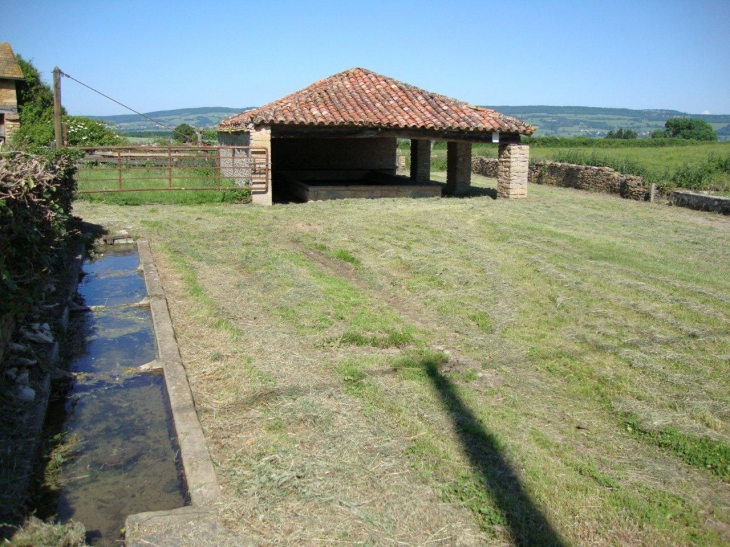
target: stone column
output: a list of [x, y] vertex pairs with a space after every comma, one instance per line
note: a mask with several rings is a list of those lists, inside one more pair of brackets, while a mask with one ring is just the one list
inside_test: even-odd
[[410, 177], [413, 181], [421, 183], [430, 181], [430, 157], [431, 149], [430, 140], [411, 139], [411, 154]]
[[272, 205], [273, 201], [272, 197], [271, 166], [272, 161], [271, 152], [271, 131], [269, 126], [264, 126], [253, 129], [250, 133], [250, 146], [253, 148], [266, 148], [268, 151], [268, 183], [266, 188], [253, 186], [251, 190], [252, 204], [263, 205]]
[[467, 142], [455, 142], [451, 141], [447, 143], [447, 172], [446, 193], [457, 196], [466, 194], [469, 190], [470, 186], [472, 144]]
[[498, 197], [511, 199], [527, 197], [528, 170], [529, 164], [529, 146], [517, 143], [502, 143], [499, 145], [498, 160], [498, 170], [497, 193]]
[[17, 108], [16, 81], [7, 79], [0, 79], [0, 112], [4, 117], [4, 125], [0, 127], [0, 142], [4, 139], [5, 144], [9, 141], [13, 131], [19, 127], [19, 118]]

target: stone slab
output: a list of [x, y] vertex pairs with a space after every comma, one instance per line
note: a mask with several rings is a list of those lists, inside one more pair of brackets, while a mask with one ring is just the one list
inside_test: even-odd
[[686, 191], [673, 191], [670, 197], [670, 202], [674, 205], [702, 211], [714, 212], [726, 215], [730, 215], [730, 197], [716, 196]]
[[210, 506], [219, 500], [220, 491], [213, 465], [196, 411], [194, 401], [183, 365], [161, 282], [152, 258], [151, 250], [147, 240], [141, 239], [137, 243], [149, 299], [158, 350], [158, 360], [162, 365], [171, 409], [190, 497], [193, 506], [203, 507]]
[[142, 513], [131, 515], [126, 519], [125, 532], [125, 544], [130, 547], [238, 546], [247, 544], [224, 528], [212, 515], [211, 510], [220, 499], [220, 490], [213, 465], [196, 411], [194, 401], [177, 343], [163, 288], [147, 240], [140, 239], [137, 243], [152, 315], [158, 350], [158, 358], [148, 365], [152, 368], [162, 367], [189, 494], [192, 505], [172, 510]]
[[441, 197], [442, 189], [441, 185], [431, 184], [396, 185], [347, 185], [317, 186], [300, 183], [306, 190], [306, 197], [308, 201], [317, 201], [343, 199], [368, 199], [405, 197], [406, 198]]

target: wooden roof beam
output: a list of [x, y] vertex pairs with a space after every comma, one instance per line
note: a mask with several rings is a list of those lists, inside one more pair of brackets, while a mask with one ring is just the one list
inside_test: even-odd
[[[366, 127], [300, 126], [280, 125], [272, 127], [272, 138], [366, 138], [387, 137], [394, 138], [459, 142], [488, 143], [493, 143], [493, 132], [460, 131], [444, 130], [394, 129], [388, 128]], [[520, 143], [520, 134], [510, 134], [500, 133], [498, 142]]]

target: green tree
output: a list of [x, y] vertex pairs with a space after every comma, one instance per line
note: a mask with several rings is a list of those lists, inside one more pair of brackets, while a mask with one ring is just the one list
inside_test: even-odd
[[610, 139], [638, 139], [638, 133], [634, 130], [629, 129], [625, 129], [621, 127], [616, 131], [610, 131], [607, 133], [605, 138]]
[[718, 137], [710, 124], [704, 120], [698, 119], [675, 117], [667, 120], [665, 124], [666, 130], [666, 136], [672, 138], [691, 139], [705, 141], [717, 141]]
[[18, 110], [20, 121], [20, 126], [13, 134], [11, 144], [15, 147], [23, 148], [30, 146], [48, 146], [53, 142], [54, 136], [53, 111], [53, 93], [51, 87], [42, 81], [41, 75], [31, 62], [24, 59], [19, 55], [15, 55], [25, 80], [17, 82], [16, 86], [18, 103]]
[[192, 144], [194, 145], [197, 144], [197, 134], [195, 128], [194, 128], [188, 124], [184, 123], [179, 125], [174, 129], [173, 138], [177, 143]]

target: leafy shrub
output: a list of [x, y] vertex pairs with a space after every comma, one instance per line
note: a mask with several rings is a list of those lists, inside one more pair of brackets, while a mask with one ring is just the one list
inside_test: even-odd
[[125, 140], [108, 127], [105, 122], [78, 116], [66, 116], [65, 122], [67, 133], [67, 142], [68, 146], [116, 146], [125, 144]]
[[0, 293], [4, 296], [0, 301], [0, 315], [10, 312], [15, 316], [21, 316], [33, 300], [39, 297], [42, 290], [42, 280], [58, 266], [68, 231], [73, 195], [76, 188], [75, 169], [72, 154], [59, 150], [42, 155], [16, 154], [0, 159]]

